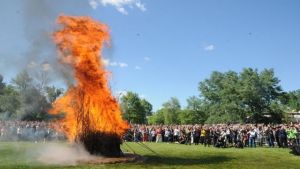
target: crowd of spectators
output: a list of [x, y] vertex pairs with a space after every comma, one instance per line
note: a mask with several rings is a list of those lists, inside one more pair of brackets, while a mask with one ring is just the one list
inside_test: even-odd
[[159, 142], [174, 143], [185, 144], [189, 145], [194, 144], [196, 145], [201, 144], [205, 146], [226, 147], [235, 147], [239, 148], [248, 147], [264, 146], [275, 147], [289, 147], [293, 145], [300, 145], [300, 123], [298, 124], [292, 124], [270, 125], [256, 124], [258, 125], [250, 124], [228, 124], [206, 125], [133, 125], [131, 129], [127, 133], [124, 137], [124, 141], [145, 142]]
[[[272, 147], [289, 147], [293, 145], [300, 145], [300, 123], [296, 124], [267, 125], [259, 124], [227, 124], [205, 125], [133, 125], [124, 136], [124, 141], [143, 142], [156, 142], [174, 143], [190, 145], [194, 144], [199, 145], [221, 147], [236, 147], [240, 148], [247, 147], [265, 146]], [[51, 141], [66, 140], [64, 134], [55, 129], [62, 127], [59, 123], [49, 122], [25, 121], [0, 121], [0, 141], [25, 141], [42, 142]]]
[[0, 141], [25, 141], [44, 142], [54, 140], [64, 140], [65, 136], [60, 132], [59, 132], [53, 128], [59, 128], [59, 124], [46, 122], [30, 121], [1, 121], [0, 119]]

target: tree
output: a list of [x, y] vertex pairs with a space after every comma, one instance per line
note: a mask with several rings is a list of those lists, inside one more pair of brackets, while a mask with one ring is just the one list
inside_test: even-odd
[[179, 116], [179, 120], [181, 124], [203, 124], [207, 119], [207, 115], [205, 112], [205, 108], [204, 104], [201, 99], [200, 99], [195, 96], [193, 96], [187, 99], [187, 106], [185, 110], [180, 111]]
[[165, 103], [163, 104], [163, 108], [160, 110], [163, 112], [164, 118], [164, 124], [178, 124], [179, 122], [178, 117], [179, 111], [180, 113], [181, 108], [179, 100], [175, 97], [171, 97], [171, 99]]
[[230, 71], [223, 73], [218, 72], [214, 71], [210, 78], [205, 80], [199, 84], [199, 89], [204, 100], [204, 102], [207, 107], [206, 111], [208, 112], [209, 116], [207, 120], [208, 123], [233, 122], [241, 121], [244, 115], [245, 117], [243, 110], [240, 106], [241, 100], [240, 101], [239, 90], [240, 83], [239, 80], [239, 76], [236, 72]]
[[3, 81], [3, 77], [0, 73], [0, 94], [2, 94], [5, 86], [5, 83]]
[[152, 104], [145, 99], [142, 99], [141, 101], [142, 107], [143, 107], [146, 114], [146, 116], [151, 116], [152, 115], [152, 111], [153, 107]]
[[18, 74], [17, 74], [16, 78], [12, 79], [12, 84], [14, 84], [14, 86], [15, 86], [17, 90], [22, 91], [27, 90], [25, 89], [32, 88], [34, 86], [33, 81], [33, 80], [30, 76], [28, 72], [25, 70], [22, 71]]
[[152, 114], [152, 106], [147, 100], [143, 99], [141, 100], [138, 94], [131, 92], [127, 92], [127, 94], [121, 97], [121, 106], [123, 114], [123, 118], [127, 120], [131, 123], [140, 124], [144, 124], [148, 121], [147, 120], [146, 116]]
[[14, 118], [16, 115], [17, 110], [20, 108], [20, 103], [18, 97], [19, 97], [19, 93], [12, 87], [14, 86], [8, 85], [3, 88], [2, 94], [0, 94], [0, 111], [2, 118], [8, 119], [9, 118]]
[[49, 87], [50, 86], [46, 86], [45, 89], [45, 90], [47, 94], [47, 98], [50, 103], [52, 103], [61, 95], [62, 95], [64, 90], [61, 88], [57, 88], [53, 86]]
[[240, 73], [229, 71], [224, 73], [218, 72], [213, 72], [209, 79], [206, 79], [199, 83], [199, 90], [205, 102], [208, 106], [207, 110], [209, 113], [209, 117], [206, 121], [210, 123], [231, 122], [241, 122], [245, 120], [247, 116], [251, 117], [251, 121], [255, 123], [260, 122], [266, 122], [266, 115], [271, 115], [271, 119], [278, 120], [281, 115], [277, 113], [274, 114], [273, 108], [282, 106], [278, 105], [274, 106], [276, 104], [282, 104], [280, 99], [283, 93], [279, 83], [280, 82], [277, 77], [275, 77], [273, 69], [266, 69], [260, 72], [259, 72], [250, 68], [246, 68]]
[[161, 110], [156, 111], [156, 113], [151, 116], [149, 116], [148, 123], [153, 125], [154, 124], [165, 124], [164, 119], [164, 113], [163, 109], [159, 109]]
[[20, 106], [16, 113], [17, 118], [21, 119], [22, 120], [42, 120], [48, 117], [48, 115], [47, 111], [50, 107], [51, 105], [43, 94], [42, 91], [37, 88], [32, 78], [26, 70], [25, 70], [21, 72], [12, 80], [14, 87], [19, 94], [18, 95], [18, 100], [20, 104]]
[[[278, 122], [279, 116], [284, 117], [276, 113], [276, 117], [273, 112], [272, 108], [276, 104], [280, 104], [280, 97], [282, 94], [282, 90], [279, 84], [279, 78], [275, 77], [273, 69], [266, 69], [259, 73], [259, 71], [248, 68], [243, 70], [241, 74], [241, 96], [244, 107], [249, 113], [251, 117], [251, 121], [257, 123], [271, 121], [273, 120]], [[266, 119], [266, 115], [271, 115], [271, 118], [268, 120]], [[279, 107], [278, 105], [274, 107]]]
[[287, 103], [288, 107], [292, 110], [290, 111], [300, 111], [300, 89], [298, 90], [292, 91], [288, 93], [286, 94], [288, 95], [286, 95], [288, 99]]

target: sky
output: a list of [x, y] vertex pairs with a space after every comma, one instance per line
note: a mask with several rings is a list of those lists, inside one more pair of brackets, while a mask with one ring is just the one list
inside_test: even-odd
[[[300, 89], [299, 69], [300, 57], [300, 1], [296, 0], [191, 0], [60, 0], [2, 0], [0, 7], [0, 72], [8, 83], [21, 69], [30, 67], [34, 63], [44, 63], [40, 58], [46, 59], [55, 58], [55, 47], [50, 41], [41, 38], [55, 30], [55, 19], [59, 14], [72, 15], [87, 15], [108, 25], [110, 29], [111, 41], [110, 45], [105, 48], [103, 54], [108, 70], [112, 72], [110, 84], [112, 89], [115, 94], [127, 91], [134, 91], [154, 105], [154, 110], [160, 109], [161, 105], [172, 97], [177, 97], [184, 108], [187, 97], [199, 95], [198, 86], [199, 82], [209, 77], [212, 71], [225, 72], [231, 70], [239, 72], [244, 68], [249, 67], [261, 70], [265, 68], [274, 68], [276, 76], [281, 80], [280, 84], [285, 91]], [[58, 85], [65, 85], [61, 82], [56, 82], [52, 78], [52, 82]], [[47, 65], [43, 65], [43, 69], [48, 70]]]

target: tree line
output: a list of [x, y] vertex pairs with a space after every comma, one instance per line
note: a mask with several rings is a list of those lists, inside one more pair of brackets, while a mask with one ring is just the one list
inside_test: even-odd
[[[134, 123], [165, 124], [190, 124], [219, 123], [279, 123], [288, 122], [291, 120], [287, 113], [300, 111], [300, 90], [285, 92], [280, 85], [280, 80], [275, 75], [273, 69], [265, 69], [259, 72], [257, 69], [245, 68], [241, 72], [229, 71], [223, 73], [221, 72], [215, 71], [211, 73], [210, 77], [200, 82], [198, 86], [199, 94], [196, 96], [192, 96], [187, 99], [187, 106], [183, 108], [177, 98], [173, 97], [168, 101], [162, 105], [162, 108], [153, 113], [149, 113], [145, 114], [143, 108], [138, 109], [139, 106], [138, 99], [129, 101], [133, 94], [137, 96], [138, 95], [131, 92], [128, 93], [129, 97], [125, 95], [121, 101], [122, 108], [126, 119], [130, 119]], [[129, 116], [135, 118], [129, 118], [128, 114], [132, 114]], [[139, 115], [141, 119], [138, 121]]]
[[13, 78], [9, 84], [3, 83], [3, 77], [4, 76], [0, 75], [0, 119], [5, 119], [3, 120], [11, 119], [39, 121], [44, 120], [48, 120], [54, 117], [47, 113], [47, 110], [51, 108], [51, 104], [63, 93], [63, 89], [52, 86], [48, 86], [45, 82], [43, 78], [33, 78], [26, 70], [22, 70], [15, 78]]
[[[123, 118], [131, 123], [140, 124], [193, 124], [216, 123], [279, 123], [290, 121], [288, 113], [300, 111], [300, 90], [290, 91], [284, 91], [280, 85], [280, 80], [276, 77], [273, 69], [266, 69], [259, 71], [256, 69], [246, 68], [239, 72], [232, 71], [222, 72], [215, 71], [211, 73], [210, 77], [199, 82], [198, 89], [199, 93], [190, 97], [186, 100], [188, 106], [182, 107], [179, 101], [176, 97], [171, 97], [169, 100], [162, 104], [162, 108], [154, 112], [151, 103], [144, 98], [142, 98], [136, 93], [130, 91], [120, 97], [119, 101], [123, 114]], [[37, 79], [32, 77], [26, 70], [21, 72], [6, 85], [3, 81], [3, 76], [0, 75], [0, 119], [40, 120], [46, 120], [54, 118], [46, 112], [55, 100], [64, 93], [63, 89], [47, 85], [43, 79]]]

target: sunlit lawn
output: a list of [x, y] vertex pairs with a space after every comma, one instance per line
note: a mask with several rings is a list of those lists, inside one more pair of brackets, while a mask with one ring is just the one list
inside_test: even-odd
[[[13, 168], [27, 169], [28, 168], [41, 168], [46, 169], [57, 168], [80, 169], [125, 168], [135, 168], [139, 169], [144, 168], [198, 168], [249, 168], [247, 169], [260, 168], [264, 169], [267, 168], [300, 168], [300, 156], [295, 156], [291, 154], [289, 149], [269, 148], [246, 148], [242, 149], [230, 148], [222, 149], [211, 147], [207, 147], [191, 145], [168, 144], [162, 143], [146, 143], [144, 144], [152, 150], [151, 151], [141, 144], [135, 143], [127, 143], [122, 145], [122, 149], [125, 151], [130, 151], [134, 150], [137, 154], [143, 155], [146, 159], [144, 162], [140, 163], [115, 164], [97, 165], [58, 166], [56, 165], [43, 165], [36, 160], [38, 157], [38, 153], [34, 154], [32, 150], [38, 149], [45, 145], [41, 143], [36, 144], [27, 142], [22, 142], [18, 143], [14, 142], [0, 142], [0, 169]], [[65, 143], [59, 143], [64, 145]]]

